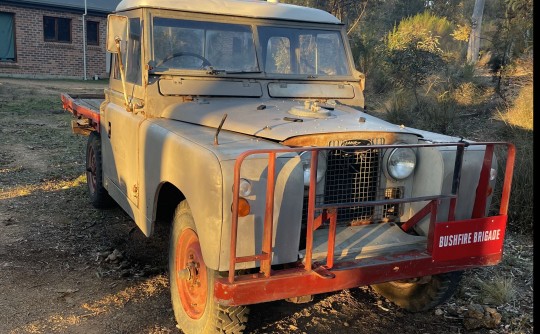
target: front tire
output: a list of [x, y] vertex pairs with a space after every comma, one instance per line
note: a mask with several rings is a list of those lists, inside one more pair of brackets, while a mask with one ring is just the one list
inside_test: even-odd
[[440, 274], [429, 277], [424, 277], [413, 280], [395, 281], [377, 284], [371, 286], [375, 292], [383, 296], [395, 304], [404, 309], [411, 312], [419, 312], [426, 311], [447, 301], [455, 292], [461, 280], [463, 271], [453, 272]]
[[228, 333], [242, 333], [247, 321], [248, 310], [246, 306], [229, 307], [221, 305], [214, 301], [214, 286], [215, 278], [218, 277], [218, 272], [209, 268], [205, 265], [193, 218], [186, 200], [180, 203], [175, 212], [170, 242], [169, 257], [169, 277], [173, 310], [178, 326], [185, 334]]
[[87, 187], [90, 200], [93, 206], [100, 209], [109, 208], [113, 206], [114, 202], [103, 185], [102, 153], [101, 146], [101, 140], [99, 134], [95, 131], [90, 133], [87, 143], [86, 156], [86, 169]]

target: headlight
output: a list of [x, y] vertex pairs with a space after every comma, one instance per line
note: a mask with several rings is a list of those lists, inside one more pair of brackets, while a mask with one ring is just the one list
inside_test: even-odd
[[243, 197], [246, 197], [250, 195], [252, 190], [252, 186], [250, 182], [247, 180], [243, 178], [240, 179], [239, 190], [239, 195]]
[[416, 155], [413, 149], [409, 148], [394, 148], [390, 153], [388, 157], [387, 164], [387, 171], [389, 175], [393, 178], [397, 180], [402, 180], [410, 176], [413, 172], [415, 168], [416, 164]]
[[[304, 175], [304, 185], [308, 187], [310, 182], [311, 166], [311, 155], [312, 157], [311, 151], [305, 151], [300, 153], [300, 156], [303, 167]], [[322, 180], [325, 175], [327, 167], [327, 151], [318, 151], [318, 158], [317, 173], [316, 182], [318, 183]]]

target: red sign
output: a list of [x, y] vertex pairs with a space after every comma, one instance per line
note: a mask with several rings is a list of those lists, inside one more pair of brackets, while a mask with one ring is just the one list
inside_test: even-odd
[[443, 222], [435, 223], [435, 227], [433, 240], [432, 255], [434, 261], [440, 261], [462, 259], [497, 254], [502, 254], [503, 245], [507, 219], [507, 215], [501, 215], [482, 218], [449, 222]]

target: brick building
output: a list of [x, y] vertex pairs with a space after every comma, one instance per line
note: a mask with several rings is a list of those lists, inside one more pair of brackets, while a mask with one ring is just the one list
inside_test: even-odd
[[[109, 58], [106, 51], [106, 25], [107, 15], [115, 9], [120, 0], [86, 0], [86, 16], [85, 13], [85, 0], [0, 0], [0, 76], [35, 78], [69, 78], [84, 79], [86, 67], [86, 79], [93, 79], [97, 74], [100, 78], [108, 77]], [[83, 30], [83, 22], [87, 23]], [[86, 43], [82, 36], [86, 35]]]

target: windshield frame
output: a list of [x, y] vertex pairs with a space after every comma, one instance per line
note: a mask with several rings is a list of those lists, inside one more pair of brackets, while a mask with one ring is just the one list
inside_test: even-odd
[[[148, 43], [149, 51], [147, 54], [147, 63], [152, 60], [154, 51], [154, 31], [153, 22], [155, 17], [171, 19], [221, 23], [236, 24], [250, 27], [253, 35], [253, 40], [258, 71], [249, 71], [243, 72], [233, 71], [229, 73], [218, 68], [214, 68], [213, 71], [208, 69], [180, 69], [176, 68], [163, 71], [149, 68], [152, 75], [159, 75], [163, 74], [172, 75], [176, 75], [212, 77], [244, 77], [249, 76], [250, 78], [271, 80], [302, 81], [356, 81], [354, 76], [355, 70], [352, 60], [352, 55], [346, 34], [343, 24], [334, 24], [290, 21], [286, 20], [263, 19], [199, 13], [194, 13], [162, 9], [150, 9], [147, 16], [149, 25], [148, 34]], [[264, 67], [262, 53], [262, 48], [259, 37], [259, 27], [268, 27], [316, 30], [325, 30], [334, 33], [336, 31], [341, 38], [341, 44], [343, 45], [346, 62], [345, 66], [348, 70], [350, 74], [344, 75], [323, 75], [317, 76], [310, 74], [290, 74], [266, 73]]]

